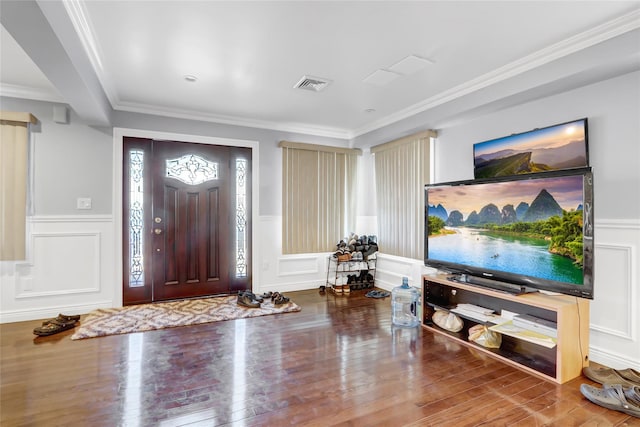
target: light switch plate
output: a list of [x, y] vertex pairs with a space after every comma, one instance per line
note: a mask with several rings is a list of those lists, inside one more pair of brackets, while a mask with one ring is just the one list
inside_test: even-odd
[[87, 210], [92, 208], [92, 199], [90, 198], [77, 198], [77, 209], [83, 210]]

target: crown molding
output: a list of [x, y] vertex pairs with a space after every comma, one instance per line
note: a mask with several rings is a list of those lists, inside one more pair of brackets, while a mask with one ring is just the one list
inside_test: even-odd
[[63, 4], [65, 11], [69, 18], [79, 39], [93, 69], [112, 108], [118, 105], [120, 100], [114, 85], [108, 74], [104, 71], [102, 55], [102, 50], [92, 30], [93, 26], [86, 8], [84, 0], [65, 0]]
[[4, 83], [0, 83], [0, 96], [41, 101], [60, 103], [65, 103], [64, 99], [58, 94], [52, 90], [41, 88], [35, 88], [9, 84]]
[[345, 129], [307, 125], [305, 124], [267, 121], [230, 116], [210, 114], [194, 111], [162, 108], [145, 104], [127, 103], [122, 103], [114, 108], [119, 111], [133, 112], [137, 113], [199, 121], [230, 125], [263, 129], [278, 131], [295, 133], [341, 139], [351, 139], [351, 132]]
[[549, 46], [476, 78], [442, 92], [402, 110], [375, 121], [352, 132], [352, 138], [356, 137], [392, 124], [482, 89], [517, 76], [551, 62], [626, 33], [640, 28], [640, 9], [639, 9]]

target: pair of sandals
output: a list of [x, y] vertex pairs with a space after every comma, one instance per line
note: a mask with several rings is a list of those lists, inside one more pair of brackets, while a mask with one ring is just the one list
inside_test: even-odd
[[376, 299], [389, 297], [390, 295], [390, 293], [385, 291], [371, 290], [373, 291], [369, 291], [365, 296], [371, 298], [376, 298]]
[[56, 318], [47, 320], [43, 322], [41, 326], [34, 328], [33, 333], [38, 336], [48, 336], [52, 335], [71, 329], [75, 327], [80, 318], [80, 315], [69, 315], [59, 314]]
[[581, 384], [580, 389], [581, 393], [589, 400], [594, 403], [605, 408], [618, 411], [635, 417], [640, 418], [640, 386], [636, 386], [626, 387], [620, 384], [604, 384], [602, 388], [595, 387], [587, 384]]
[[581, 393], [591, 402], [608, 409], [615, 410], [635, 417], [640, 418], [640, 372], [632, 369], [617, 370], [609, 368], [604, 368], [596, 369], [587, 366], [583, 370], [583, 374], [594, 381], [603, 385], [602, 389], [588, 384], [581, 384], [580, 389]]
[[270, 295], [271, 300], [274, 305], [282, 305], [287, 303], [290, 302], [290, 298], [289, 298], [278, 292], [268, 292]]

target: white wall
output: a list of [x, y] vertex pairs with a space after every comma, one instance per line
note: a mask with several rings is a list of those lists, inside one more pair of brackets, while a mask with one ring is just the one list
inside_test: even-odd
[[[3, 110], [29, 112], [37, 117], [38, 123], [31, 128], [33, 146], [34, 182], [34, 215], [110, 215], [111, 211], [112, 130], [92, 128], [83, 123], [73, 111], [69, 110], [69, 124], [64, 124], [53, 122], [53, 108], [62, 104], [57, 104], [2, 97], [1, 102]], [[77, 210], [77, 197], [92, 198], [92, 210]]]

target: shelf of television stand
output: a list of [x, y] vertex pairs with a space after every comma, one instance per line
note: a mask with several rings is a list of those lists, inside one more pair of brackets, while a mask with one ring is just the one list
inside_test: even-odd
[[[589, 300], [563, 295], [547, 295], [540, 293], [531, 293], [518, 296], [490, 289], [453, 281], [448, 279], [449, 274], [423, 275], [423, 317], [422, 322], [424, 328], [449, 337], [465, 345], [475, 348], [504, 362], [546, 379], [559, 383], [564, 383], [581, 375], [583, 366], [588, 366], [589, 330]], [[430, 322], [435, 305], [446, 310], [460, 303], [467, 303], [489, 308], [499, 314], [502, 309], [521, 314], [527, 314], [557, 322], [557, 345], [551, 348], [504, 335], [500, 349], [486, 348], [468, 340], [468, 329], [481, 321], [462, 316], [464, 326], [462, 331], [454, 333], [445, 330]]]

